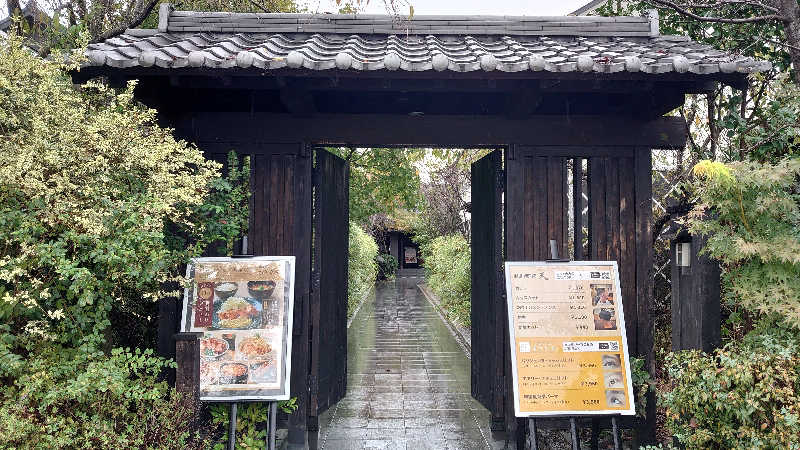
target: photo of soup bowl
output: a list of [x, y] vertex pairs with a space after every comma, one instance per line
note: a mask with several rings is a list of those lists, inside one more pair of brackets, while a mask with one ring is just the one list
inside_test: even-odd
[[248, 281], [248, 292], [250, 293], [251, 297], [263, 300], [271, 297], [274, 291], [276, 286], [276, 282], [271, 280], [267, 280], [265, 281]]
[[239, 287], [235, 283], [231, 282], [223, 282], [216, 285], [214, 290], [217, 295], [220, 299], [224, 300], [234, 295]]

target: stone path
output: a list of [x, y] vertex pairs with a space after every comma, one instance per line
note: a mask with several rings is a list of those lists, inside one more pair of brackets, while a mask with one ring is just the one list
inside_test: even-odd
[[348, 333], [348, 387], [346, 397], [320, 417], [319, 447], [325, 450], [380, 449], [422, 450], [427, 449], [474, 449], [503, 448], [503, 442], [494, 442], [488, 429], [489, 412], [470, 396], [470, 361], [435, 311], [415, 286], [421, 279], [399, 277], [397, 281], [379, 285], [374, 296], [366, 301], [357, 314]]

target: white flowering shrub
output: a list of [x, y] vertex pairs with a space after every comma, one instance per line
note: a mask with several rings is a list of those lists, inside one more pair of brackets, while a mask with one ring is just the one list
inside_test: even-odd
[[[0, 40], [0, 448], [174, 448], [203, 447], [188, 428], [194, 422], [185, 416], [191, 409], [176, 407], [181, 401], [156, 379], [161, 370], [174, 364], [152, 355], [152, 350], [115, 348], [114, 313], [134, 310], [159, 298], [164, 281], [170, 280], [179, 265], [214, 241], [227, 240], [241, 231], [242, 214], [225, 209], [246, 204], [246, 193], [219, 176], [219, 165], [206, 160], [196, 147], [174, 139], [170, 130], [157, 126], [155, 112], [140, 105], [133, 99], [133, 85], [118, 93], [97, 80], [78, 87], [72, 84], [69, 71], [78, 68], [55, 62], [66, 60], [58, 55], [47, 62], [32, 55], [14, 36]], [[154, 317], [139, 317], [142, 322], [152, 323]]]

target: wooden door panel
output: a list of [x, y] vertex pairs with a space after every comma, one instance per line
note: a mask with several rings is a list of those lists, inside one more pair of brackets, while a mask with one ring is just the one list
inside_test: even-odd
[[473, 164], [471, 170], [472, 263], [471, 270], [472, 289], [471, 294], [471, 337], [472, 347], [471, 370], [471, 391], [473, 396], [492, 413], [493, 421], [501, 421], [504, 415], [505, 387], [504, 378], [505, 372], [504, 357], [506, 320], [504, 293], [502, 232], [503, 228], [503, 207], [502, 202], [503, 190], [502, 151], [496, 150]]
[[311, 311], [312, 319], [312, 345], [310, 379], [311, 401], [310, 413], [317, 416], [341, 399], [346, 392], [347, 302], [348, 282], [347, 278], [349, 219], [349, 167], [346, 161], [322, 149], [317, 149], [314, 173], [314, 238]]

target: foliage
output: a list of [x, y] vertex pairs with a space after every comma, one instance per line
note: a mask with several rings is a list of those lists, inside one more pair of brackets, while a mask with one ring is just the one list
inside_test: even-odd
[[181, 449], [202, 449], [207, 447], [204, 437], [196, 428], [197, 418], [193, 416], [196, 407], [189, 398], [172, 391], [165, 383], [155, 380], [161, 370], [174, 364], [152, 356], [151, 350], [114, 349], [109, 356], [100, 353], [88, 354], [75, 349], [67, 349], [54, 345], [48, 352], [28, 358], [24, 363], [10, 369], [18, 373], [14, 383], [3, 388], [0, 409], [0, 449], [48, 449], [59, 448], [82, 449], [108, 448]]
[[447, 311], [450, 318], [466, 326], [470, 326], [471, 322], [471, 247], [464, 237], [458, 234], [453, 235], [437, 237], [422, 246], [422, 252], [425, 257], [424, 262], [428, 284], [434, 292], [442, 301], [442, 307]]
[[390, 279], [394, 278], [398, 269], [399, 264], [397, 258], [392, 255], [388, 253], [381, 253], [376, 256], [376, 262], [378, 266], [378, 279], [383, 280]]
[[667, 425], [681, 443], [689, 448], [800, 448], [800, 355], [800, 337], [797, 332], [780, 324], [766, 323], [746, 336], [741, 342], [733, 342], [709, 355], [695, 350], [668, 355], [667, 367], [672, 387], [661, 399], [667, 411]]
[[[268, 430], [266, 424], [269, 418], [269, 403], [253, 403], [238, 404], [237, 409], [236, 440], [236, 449], [259, 449], [266, 448]], [[221, 438], [213, 445], [213, 450], [223, 450], [227, 448], [230, 414], [230, 404], [216, 403], [209, 407], [212, 423], [222, 430]], [[297, 409], [296, 396], [288, 400], [278, 402], [278, 408], [289, 415]]]
[[[709, 23], [689, 18], [668, 7], [662, 7], [657, 9], [660, 17], [659, 24], [662, 34], [686, 35], [695, 40], [736, 55], [748, 56], [772, 62], [773, 71], [748, 76], [746, 91], [736, 91], [726, 85], [720, 85], [707, 94], [687, 96], [684, 105], [674, 112], [686, 120], [690, 130], [687, 151], [677, 155], [676, 163], [683, 179], [689, 179], [688, 170], [701, 159], [776, 161], [785, 155], [798, 154], [794, 142], [800, 110], [797, 105], [795, 88], [789, 80], [791, 64], [790, 48], [782, 44], [786, 39], [783, 24], [776, 21], [761, 21], [749, 23]], [[611, 0], [597, 11], [602, 15], [642, 15], [653, 6], [652, 1], [642, 0], [627, 2]], [[754, 9], [735, 1], [714, 2], [713, 15], [721, 17], [747, 17]], [[687, 4], [678, 0], [677, 4]]]
[[[225, 176], [213, 178], [210, 182], [208, 194], [202, 204], [195, 208], [192, 218], [194, 223], [201, 225], [203, 231], [200, 237], [201, 241], [195, 245], [199, 248], [207, 248], [218, 255], [232, 256], [235, 252], [234, 243], [238, 238], [247, 233], [249, 221], [250, 177], [250, 161], [249, 156], [243, 157], [241, 163], [235, 151], [231, 150], [228, 154]], [[171, 243], [174, 249], [184, 248], [191, 243], [183, 239]], [[191, 235], [189, 230], [182, 230], [181, 236]], [[178, 236], [172, 235], [171, 239], [176, 240]]]
[[378, 271], [378, 265], [375, 260], [378, 253], [378, 247], [374, 239], [351, 220], [349, 227], [348, 277], [348, 318], [352, 315], [355, 308], [363, 297], [371, 290], [375, 283]]
[[753, 82], [763, 83], [764, 95], [755, 119], [742, 117], [736, 110], [742, 101], [742, 95], [738, 93], [728, 98], [725, 108], [728, 112], [720, 121], [720, 128], [728, 139], [736, 141], [732, 146], [737, 150], [740, 156], [746, 155], [749, 159], [761, 162], [777, 161], [784, 157], [800, 155], [800, 88], [788, 78], [787, 74], [778, 75], [774, 80], [767, 80], [764, 75], [755, 74], [750, 77]]
[[472, 154], [465, 150], [459, 150], [449, 151], [436, 149], [428, 156], [429, 179], [421, 185], [422, 201], [420, 207], [420, 213], [415, 224], [415, 237], [417, 242], [423, 245], [439, 236], [459, 234], [466, 240], [470, 240], [470, 230], [467, 215], [467, 209], [470, 190], [470, 163]]
[[[240, 174], [221, 181], [218, 164], [204, 159], [199, 149], [172, 138], [171, 131], [157, 126], [155, 112], [133, 101], [133, 85], [118, 93], [96, 80], [80, 87], [73, 86], [68, 70], [77, 68], [56, 63], [64, 57], [41, 60], [22, 47], [19, 37], [0, 41], [0, 320], [0, 426], [15, 446], [26, 448], [150, 448], [164, 446], [176, 448], [204, 447], [185, 416], [187, 409], [175, 407], [183, 401], [155, 378], [159, 373], [173, 365], [146, 350], [114, 348], [130, 337], [129, 323], [152, 329], [155, 299], [165, 296], [161, 286], [172, 279], [179, 265], [200, 254], [209, 243], [237, 236], [248, 212], [239, 210], [247, 197]], [[220, 215], [231, 223], [220, 226]], [[136, 337], [135, 346], [148, 346]], [[70, 59], [81, 61], [77, 51]], [[131, 321], [116, 323], [121, 316]]]
[[370, 216], [382, 213], [390, 215], [400, 209], [414, 209], [418, 203], [419, 175], [416, 165], [424, 153], [420, 150], [397, 148], [328, 148], [326, 149], [348, 161], [350, 168], [350, 189], [349, 193], [350, 219], [360, 225], [366, 224]]
[[722, 263], [725, 298], [729, 303], [741, 305], [746, 310], [767, 316], [777, 315], [794, 327], [800, 328], [800, 190], [797, 185], [800, 178], [800, 158], [789, 158], [775, 164], [741, 163], [722, 164], [717, 162], [703, 161], [695, 167], [694, 172], [699, 179], [695, 189], [700, 202], [688, 219], [691, 232], [708, 236], [705, 252]]
[[[98, 42], [121, 34], [128, 28], [156, 28], [158, 23], [158, 6], [161, 0], [118, 0], [98, 2], [59, 0], [7, 0], [8, 14], [16, 19], [15, 32], [24, 37], [27, 44], [37, 48], [43, 56], [54, 50], [81, 48], [84, 37], [91, 42]], [[184, 0], [173, 5], [184, 10], [239, 12], [300, 12], [297, 4], [292, 0]], [[39, 12], [26, 20], [21, 20], [24, 9], [33, 5]]]
[[644, 358], [631, 357], [630, 361], [631, 371], [631, 379], [634, 390], [635, 398], [635, 407], [636, 415], [643, 418], [646, 417], [647, 399], [647, 395], [653, 384], [652, 378], [646, 368]]

